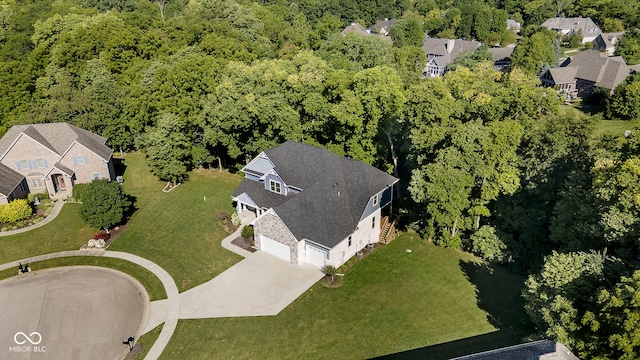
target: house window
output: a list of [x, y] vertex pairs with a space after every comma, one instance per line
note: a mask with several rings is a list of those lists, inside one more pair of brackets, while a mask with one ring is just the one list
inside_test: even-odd
[[45, 168], [47, 167], [47, 163], [46, 160], [42, 159], [38, 159], [36, 160], [37, 168]]
[[90, 180], [92, 181], [96, 179], [102, 179], [104, 178], [103, 173], [95, 173], [90, 175]]
[[281, 193], [281, 185], [279, 182], [272, 180], [270, 180], [270, 189], [272, 192]]
[[32, 182], [32, 186], [35, 188], [41, 188], [43, 187], [42, 182], [40, 179], [33, 179]]
[[352, 244], [352, 236], [349, 236], [348, 239], [348, 246], [349, 248]]
[[87, 161], [86, 157], [82, 155], [79, 155], [74, 157], [74, 163], [77, 165], [84, 165], [88, 162]]
[[23, 160], [18, 162], [18, 170], [24, 170], [29, 169], [29, 164], [27, 160]]
[[375, 215], [372, 219], [372, 229], [374, 229], [376, 224], [376, 219]]
[[376, 195], [378, 194], [374, 195], [373, 200], [373, 204], [375, 207], [378, 203], [378, 195]]
[[19, 185], [20, 186], [20, 190], [23, 192], [25, 192], [26, 191], [24, 183], [24, 181], [21, 181]]

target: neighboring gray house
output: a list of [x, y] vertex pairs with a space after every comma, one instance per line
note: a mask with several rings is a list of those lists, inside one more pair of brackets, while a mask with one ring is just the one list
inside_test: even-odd
[[378, 21], [367, 29], [371, 34], [377, 34], [383, 36], [388, 36], [391, 28], [393, 26], [396, 21], [396, 19], [391, 19], [385, 18], [384, 20], [380, 20]]
[[560, 92], [573, 97], [584, 97], [592, 94], [595, 89], [599, 87], [609, 89], [612, 94], [616, 87], [626, 79], [632, 72], [632, 68], [627, 65], [622, 57], [618, 56], [614, 57], [609, 57], [597, 50], [587, 50], [567, 59], [560, 67], [552, 68], [546, 71], [541, 77], [541, 81], [544, 86], [553, 87]]
[[66, 123], [51, 123], [47, 124], [19, 125], [11, 127], [0, 140], [0, 203], [6, 203], [16, 198], [24, 198], [29, 193], [41, 193], [47, 191], [52, 199], [64, 199], [71, 195], [74, 184], [91, 182], [93, 179], [100, 178], [114, 179], [114, 172], [112, 160], [112, 151], [106, 144], [106, 139], [100, 136]]
[[624, 35], [624, 32], [616, 32], [612, 33], [603, 33], [597, 36], [593, 41], [593, 49], [600, 51], [607, 54], [609, 56], [613, 56], [615, 52], [615, 47], [616, 45]]
[[369, 244], [378, 243], [388, 230], [388, 208], [392, 200], [392, 188], [399, 180], [392, 176], [360, 161], [338, 156], [323, 148], [292, 141], [288, 141], [261, 153], [242, 169], [245, 177], [232, 196], [239, 214], [249, 211], [258, 216], [253, 220], [255, 245], [259, 250], [267, 252], [296, 265], [311, 264], [320, 268], [326, 265], [338, 267]]
[[492, 57], [494, 61], [494, 66], [495, 70], [500, 71], [510, 68], [511, 62], [510, 56], [511, 56], [515, 48], [515, 45], [510, 45], [506, 47], [499, 47], [489, 48], [488, 50]]
[[364, 36], [368, 36], [371, 35], [370, 31], [360, 24], [358, 23], [350, 23], [352, 24], [348, 26], [344, 29], [343, 29], [341, 33], [343, 36], [347, 34], [354, 33]]
[[448, 66], [463, 52], [472, 53], [482, 44], [476, 41], [470, 41], [458, 39], [434, 38], [427, 38], [423, 45], [423, 49], [427, 57], [427, 64], [423, 72], [424, 77], [436, 77], [441, 76], [448, 70]]
[[591, 42], [599, 35], [602, 34], [600, 28], [595, 24], [591, 18], [573, 17], [575, 18], [560, 18], [558, 17], [554, 18], [550, 18], [540, 25], [550, 30], [554, 31], [561, 35], [569, 35], [573, 33], [577, 33], [581, 31], [583, 37], [582, 42], [583, 44]]
[[454, 358], [450, 360], [581, 360], [562, 344], [549, 340], [540, 340], [532, 342], [493, 350], [461, 357]]
[[506, 28], [507, 30], [511, 29], [513, 30], [517, 33], [519, 33], [521, 29], [521, 23], [520, 23], [513, 19], [507, 19], [507, 24]]

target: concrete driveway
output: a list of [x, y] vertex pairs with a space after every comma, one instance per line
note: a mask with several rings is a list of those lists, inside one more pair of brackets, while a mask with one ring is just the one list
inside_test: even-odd
[[129, 276], [119, 272], [105, 268], [81, 266], [38, 271], [14, 277], [0, 282], [0, 359], [123, 359], [129, 348], [122, 344], [122, 340], [140, 333], [148, 315], [148, 295], [139, 283]]
[[256, 316], [276, 315], [323, 277], [323, 273], [319, 269], [309, 265], [295, 266], [281, 259], [267, 253], [259, 251], [249, 256], [210, 281], [180, 294], [180, 319], [214, 318], [223, 317]]

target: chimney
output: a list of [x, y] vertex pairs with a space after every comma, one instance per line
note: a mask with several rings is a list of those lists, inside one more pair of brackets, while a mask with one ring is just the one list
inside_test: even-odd
[[445, 45], [447, 53], [451, 53], [451, 52], [453, 49], [455, 43], [455, 39], [447, 39], [447, 44]]

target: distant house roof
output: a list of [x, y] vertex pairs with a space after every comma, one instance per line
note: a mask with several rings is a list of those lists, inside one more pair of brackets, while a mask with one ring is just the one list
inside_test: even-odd
[[29, 136], [58, 155], [63, 155], [75, 141], [84, 146], [101, 157], [106, 160], [111, 159], [112, 151], [106, 144], [106, 138], [92, 133], [67, 123], [44, 123], [46, 124], [16, 125], [10, 128], [4, 136], [0, 140], [0, 155], [3, 156], [17, 138], [22, 134]]
[[17, 187], [24, 178], [24, 176], [3, 164], [0, 163], [0, 194], [7, 196]]
[[563, 345], [549, 340], [538, 341], [522, 344], [489, 351], [471, 355], [455, 358], [450, 360], [581, 360]]
[[432, 58], [438, 66], [443, 67], [447, 66], [452, 62], [463, 52], [473, 53], [482, 43], [475, 41], [470, 41], [459, 39], [433, 38], [427, 38], [423, 45], [423, 49], [428, 59]]
[[516, 32], [520, 32], [521, 28], [521, 23], [520, 23], [513, 19], [507, 19], [507, 24], [506, 28], [507, 30], [512, 29]]
[[623, 36], [624, 36], [625, 32], [611, 32], [607, 33], [601, 33], [593, 42], [597, 41], [606, 47], [614, 46], [614, 45], [618, 43]]
[[575, 79], [582, 79], [593, 83], [597, 87], [602, 87], [613, 90], [631, 74], [632, 68], [627, 65], [622, 57], [618, 56], [614, 57], [609, 57], [602, 53], [596, 50], [586, 50], [568, 59], [560, 67], [548, 69], [555, 84], [575, 82]]
[[371, 34], [379, 34], [385, 36], [389, 34], [391, 28], [394, 24], [396, 21], [396, 19], [391, 19], [385, 18], [384, 20], [380, 20], [378, 21], [374, 24], [367, 28]]
[[297, 239], [308, 239], [319, 244], [332, 248], [355, 230], [371, 196], [398, 182], [396, 178], [360, 161], [335, 155], [326, 149], [293, 141], [289, 141], [263, 152], [275, 166], [274, 170], [287, 185], [302, 189], [298, 194], [290, 193], [286, 196], [276, 194], [266, 190], [263, 183], [245, 178], [233, 194], [234, 198], [245, 193], [260, 207], [272, 208]]
[[515, 46], [510, 46], [506, 47], [501, 47], [489, 48], [488, 50], [490, 54], [491, 54], [494, 61], [495, 62], [501, 62], [510, 61], [510, 57], [512, 54], [515, 48]]
[[369, 31], [362, 26], [361, 24], [357, 23], [350, 23], [352, 24], [348, 26], [341, 32], [343, 36], [344, 35], [351, 33], [355, 33], [360, 35], [367, 36], [371, 35]]
[[540, 25], [550, 30], [561, 32], [568, 32], [572, 31], [576, 33], [581, 30], [584, 37], [598, 36], [601, 32], [600, 28], [588, 17], [584, 18], [580, 17], [566, 18], [554, 17], [556, 18], [550, 18]]

